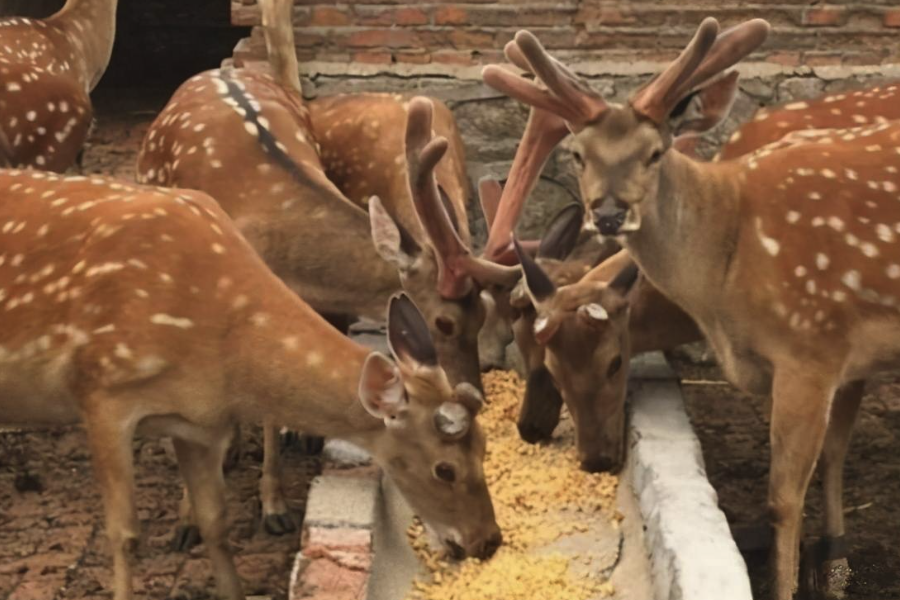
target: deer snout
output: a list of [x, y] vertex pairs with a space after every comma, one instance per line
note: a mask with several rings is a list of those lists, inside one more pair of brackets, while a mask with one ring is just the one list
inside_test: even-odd
[[487, 559], [492, 557], [502, 544], [503, 538], [499, 527], [495, 527], [490, 533], [468, 549], [468, 553], [471, 557], [481, 559]]
[[616, 235], [624, 223], [626, 219], [629, 207], [624, 201], [619, 200], [612, 196], [605, 196], [604, 198], [596, 199], [591, 202], [593, 220], [601, 235]]

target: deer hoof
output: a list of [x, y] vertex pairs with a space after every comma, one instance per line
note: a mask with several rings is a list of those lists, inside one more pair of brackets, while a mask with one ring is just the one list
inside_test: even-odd
[[842, 600], [845, 596], [846, 589], [850, 581], [851, 571], [846, 557], [847, 551], [843, 537], [835, 538], [826, 537], [803, 543], [801, 554], [800, 573], [801, 590], [805, 593], [803, 597], [830, 600]]
[[172, 543], [172, 548], [174, 552], [185, 553], [189, 552], [193, 547], [201, 543], [202, 539], [200, 534], [199, 529], [196, 525], [179, 525], [176, 530]]
[[263, 522], [263, 526], [266, 532], [272, 535], [279, 536], [294, 532], [298, 529], [292, 518], [288, 513], [283, 514], [273, 514], [264, 516]]

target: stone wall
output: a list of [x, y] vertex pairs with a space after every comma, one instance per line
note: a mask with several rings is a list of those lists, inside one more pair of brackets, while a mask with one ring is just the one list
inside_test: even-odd
[[[425, 94], [444, 100], [452, 108], [465, 141], [470, 179], [474, 184], [483, 174], [504, 178], [528, 116], [525, 108], [480, 83], [480, 65], [432, 62], [418, 64], [399, 62], [375, 63], [350, 59], [351, 53], [342, 54], [343, 63], [326, 53], [327, 46], [312, 48], [322, 60], [303, 60], [304, 94], [308, 97], [358, 91], [400, 91]], [[742, 74], [739, 97], [727, 122], [701, 142], [701, 153], [711, 157], [720, 143], [759, 107], [813, 96], [829, 91], [856, 87], [875, 81], [900, 77], [900, 56], [896, 61], [866, 65], [846, 64], [785, 64], [778, 55], [789, 41], [776, 34], [773, 47], [752, 57], [738, 68]], [[567, 62], [609, 100], [624, 102], [630, 92], [663, 67], [665, 56], [634, 51], [642, 60], [625, 60], [621, 54], [571, 52]], [[578, 199], [578, 190], [565, 152], [557, 152], [549, 163], [520, 223], [520, 234], [529, 237], [539, 235], [547, 221], [564, 204]], [[866, 22], [879, 37], [886, 30], [894, 38], [888, 43], [886, 36], [870, 48], [874, 53], [900, 52], [900, 30], [885, 27], [895, 10], [884, 4], [847, 4], [831, 9], [840, 13], [842, 26], [815, 29], [826, 37]], [[716, 14], [739, 14], [739, 18], [780, 15], [785, 22], [791, 14], [799, 20], [789, 27], [802, 28], [804, 19], [811, 23], [817, 11], [797, 3], [728, 11], [718, 8]], [[238, 65], [265, 67], [265, 47], [254, 40], [262, 40], [260, 28], [255, 26], [251, 38], [240, 41], [233, 58]], [[297, 3], [298, 37], [319, 29], [299, 25], [323, 9], [302, 0]], [[695, 18], [685, 16], [677, 22], [691, 21], [690, 27], [672, 26], [679, 49], [689, 40], [694, 24], [708, 10], [693, 12]], [[484, 241], [484, 222], [476, 202], [471, 205], [470, 216], [476, 247]], [[366, 1], [345, 5], [329, 5], [332, 10], [355, 15], [363, 15], [374, 6]], [[250, 24], [258, 10], [253, 5], [233, 4], [233, 19]], [[479, 3], [470, 3], [471, 14], [485, 15], [494, 9], [506, 15], [511, 4]], [[439, 5], [414, 5], [433, 21], [442, 9], [461, 5], [444, 3]], [[570, 2], [554, 3], [577, 8], [564, 14], [584, 14], [591, 2]], [[397, 11], [414, 9], [394, 3], [383, 7], [394, 20], [402, 20]], [[650, 14], [650, 5], [630, 4], [629, 15], [640, 9]], [[512, 20], [503, 30], [510, 35], [518, 26]], [[657, 47], [648, 40], [634, 40], [641, 47]], [[666, 0], [659, 2], [660, 10], [676, 4]], [[710, 6], [710, 2], [695, 2], [695, 7]], [[659, 33], [667, 39], [669, 27]], [[305, 49], [297, 48], [302, 60]], [[553, 51], [561, 57], [567, 53]]]

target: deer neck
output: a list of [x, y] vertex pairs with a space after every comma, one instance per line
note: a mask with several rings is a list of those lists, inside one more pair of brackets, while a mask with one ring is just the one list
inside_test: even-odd
[[631, 351], [635, 355], [651, 351], [669, 350], [682, 344], [700, 340], [702, 335], [691, 318], [645, 279], [639, 282], [629, 298], [631, 306], [629, 321], [629, 332], [631, 340]]
[[640, 229], [626, 236], [624, 244], [649, 281], [680, 307], [706, 305], [712, 290], [720, 290], [726, 285], [739, 225], [739, 196], [741, 175], [736, 165], [725, 163], [699, 163], [676, 152], [668, 152], [662, 165], [656, 201], [639, 204], [642, 219]]
[[370, 351], [341, 334], [286, 289], [277, 298], [269, 297], [263, 310], [249, 309], [242, 317], [242, 323], [232, 328], [229, 337], [229, 353], [234, 362], [229, 369], [228, 395], [238, 403], [238, 411], [244, 420], [257, 421], [264, 417], [271, 417], [278, 423], [313, 435], [346, 439], [367, 448], [371, 447], [371, 441], [384, 427], [383, 422], [367, 413], [358, 399], [358, 387], [363, 363]]
[[78, 72], [88, 91], [92, 90], [101, 79], [109, 63], [115, 36], [117, 0], [67, 0], [65, 6], [58, 12], [49, 18], [47, 22], [60, 28], [72, 44], [75, 51], [75, 64], [73, 68]]

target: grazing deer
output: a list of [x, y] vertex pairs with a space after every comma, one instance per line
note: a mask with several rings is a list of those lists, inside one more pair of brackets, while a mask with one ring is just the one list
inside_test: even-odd
[[548, 89], [543, 89], [495, 66], [485, 69], [485, 81], [517, 98], [560, 115], [574, 132], [574, 147], [582, 195], [603, 235], [617, 235], [647, 278], [695, 320], [716, 352], [729, 379], [744, 390], [773, 394], [769, 506], [776, 537], [774, 550], [775, 598], [790, 599], [795, 586], [803, 501], [816, 460], [836, 436], [848, 435], [852, 425], [835, 390], [896, 362], [900, 263], [895, 225], [900, 219], [897, 203], [900, 124], [893, 122], [805, 133], [771, 144], [740, 160], [703, 164], [669, 150], [671, 139], [666, 118], [690, 90], [716, 76], [765, 40], [769, 25], [762, 21], [751, 21], [718, 35], [718, 23], [708, 18], [680, 57], [621, 107], [608, 105], [555, 59], [550, 58], [531, 34], [519, 32], [512, 52], [523, 58]]
[[367, 450], [395, 481], [414, 508], [455, 555], [489, 556], [501, 542], [482, 468], [485, 439], [475, 419], [483, 398], [473, 386], [463, 383], [452, 387], [440, 365], [425, 322], [406, 295], [393, 296], [388, 313], [388, 339], [395, 361], [352, 342], [327, 323], [272, 274], [215, 201], [201, 192], [134, 186], [100, 178], [65, 178], [37, 171], [0, 171], [0, 222], [11, 224], [0, 237], [0, 300], [4, 322], [0, 342], [0, 421], [12, 424], [85, 424], [96, 476], [105, 501], [107, 529], [114, 561], [114, 598], [132, 598], [129, 557], [138, 538], [131, 438], [137, 433], [172, 437], [181, 469], [190, 490], [195, 515], [212, 562], [219, 595], [233, 600], [244, 597], [227, 546], [222, 462], [235, 422], [266, 417], [313, 434], [346, 438]]
[[[138, 160], [138, 177], [145, 182], [203, 190], [217, 199], [264, 261], [284, 282], [321, 314], [363, 316], [381, 320], [387, 298], [401, 288], [407, 291], [425, 315], [442, 362], [452, 383], [466, 381], [480, 388], [477, 337], [484, 315], [478, 290], [488, 284], [512, 285], [519, 277], [518, 271], [490, 263], [469, 254], [441, 255], [444, 245], [429, 239], [421, 225], [410, 231], [391, 215], [379, 199], [369, 203], [369, 213], [350, 201], [329, 179], [324, 170], [309, 114], [301, 96], [289, 15], [291, 0], [261, 1], [274, 76], [243, 69], [217, 69], [193, 77], [178, 90], [146, 134]], [[266, 424], [266, 456], [260, 485], [265, 525], [272, 534], [293, 529], [279, 483], [274, 422]], [[393, 134], [384, 140], [394, 145], [378, 148], [411, 181], [432, 176], [403, 168], [412, 155]], [[410, 100], [408, 119], [432, 131], [432, 103], [426, 99]], [[191, 530], [182, 526], [175, 541], [180, 545], [189, 544]], [[407, 189], [403, 198], [411, 198], [405, 211], [417, 211], [417, 202]], [[455, 221], [464, 233], [465, 212]], [[454, 129], [447, 131], [447, 139], [459, 139]], [[364, 137], [357, 145], [381, 142]], [[412, 125], [406, 135], [421, 135]], [[447, 183], [447, 189], [456, 194], [457, 188]], [[459, 149], [447, 151], [458, 159]], [[352, 173], [363, 167], [351, 163]], [[450, 126], [441, 119], [434, 126]], [[370, 185], [380, 185], [373, 177]]]
[[115, 34], [116, 0], [68, 0], [61, 10], [46, 19], [36, 19], [16, 17], [0, 19], [0, 139], [6, 137], [6, 144], [0, 144], [0, 164], [23, 167], [31, 167], [60, 172], [64, 171], [74, 163], [90, 130], [93, 113], [89, 94], [99, 82], [109, 63]]

